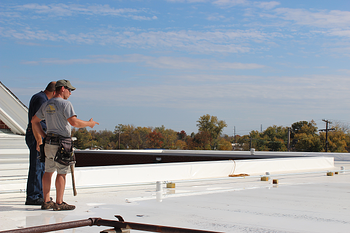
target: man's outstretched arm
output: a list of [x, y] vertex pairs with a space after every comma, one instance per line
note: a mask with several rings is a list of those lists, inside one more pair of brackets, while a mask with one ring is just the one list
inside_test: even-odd
[[99, 125], [99, 123], [92, 120], [94, 119], [92, 118], [88, 121], [84, 121], [80, 119], [79, 119], [75, 116], [73, 116], [67, 119], [68, 121], [71, 125], [72, 126], [78, 128], [90, 127], [93, 128], [96, 124]]

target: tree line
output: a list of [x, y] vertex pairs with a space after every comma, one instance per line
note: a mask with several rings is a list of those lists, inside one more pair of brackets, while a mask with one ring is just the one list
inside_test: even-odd
[[[252, 131], [247, 135], [241, 135], [230, 136], [222, 134], [223, 130], [228, 125], [223, 121], [214, 116], [207, 114], [200, 117], [197, 121], [198, 133], [193, 132], [189, 135], [183, 130], [179, 132], [163, 127], [141, 127], [139, 126], [118, 124], [113, 131], [107, 130], [102, 130], [98, 131], [94, 130], [89, 131], [85, 128], [79, 129], [73, 128], [72, 132], [72, 136], [78, 138], [74, 143], [75, 148], [80, 149], [101, 149], [105, 150], [126, 149], [160, 149], [183, 150], [249, 150], [253, 148], [258, 151], [292, 151], [321, 152], [325, 151], [326, 139], [326, 133], [319, 131], [314, 121], [301, 121], [293, 123], [291, 127], [275, 126], [271, 126], [262, 132]], [[346, 127], [341, 127], [339, 124], [327, 133], [328, 149], [329, 152], [350, 152], [350, 130]]]
[[[255, 131], [251, 131], [249, 135], [238, 136], [235, 141], [242, 145], [244, 144], [243, 149], [247, 150], [252, 147], [259, 151], [287, 151], [304, 152], [326, 152], [326, 140], [327, 142], [327, 152], [350, 152], [350, 129], [346, 126], [341, 126], [338, 124], [329, 130], [327, 136], [327, 141], [326, 138], [326, 132], [318, 130], [315, 123], [312, 119], [310, 122], [306, 121], [301, 121], [293, 123], [291, 127], [273, 126], [268, 127], [265, 131], [261, 132]], [[249, 146], [247, 142], [247, 141], [249, 141]]]

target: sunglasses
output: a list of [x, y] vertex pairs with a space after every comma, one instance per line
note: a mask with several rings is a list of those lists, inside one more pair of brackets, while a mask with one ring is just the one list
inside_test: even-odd
[[64, 88], [66, 89], [70, 92], [72, 92], [72, 89], [71, 89], [67, 87]]

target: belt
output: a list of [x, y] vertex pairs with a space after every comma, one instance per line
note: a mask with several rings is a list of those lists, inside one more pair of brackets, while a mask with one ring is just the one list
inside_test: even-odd
[[48, 144], [55, 145], [59, 145], [59, 137], [55, 137], [47, 136], [45, 139], [45, 143]]
[[53, 133], [47, 133], [47, 137], [60, 137], [60, 135]]
[[[60, 145], [61, 138], [62, 139], [67, 139], [67, 137], [64, 137], [60, 135], [52, 133], [48, 133], [45, 140], [45, 143], [53, 145]], [[68, 137], [69, 139], [71, 138], [69, 137]]]

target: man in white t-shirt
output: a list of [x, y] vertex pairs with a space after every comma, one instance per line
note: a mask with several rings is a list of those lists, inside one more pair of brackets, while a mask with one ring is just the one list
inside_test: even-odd
[[[66, 139], [70, 140], [71, 136], [71, 126], [78, 128], [90, 127], [92, 128], [97, 124], [92, 118], [88, 121], [85, 121], [78, 119], [71, 102], [67, 100], [75, 89], [68, 80], [60, 80], [56, 82], [56, 93], [54, 97], [42, 105], [32, 119], [33, 132], [38, 144], [37, 148], [43, 143], [41, 137], [46, 138], [45, 143], [45, 172], [43, 176], [43, 187], [44, 201], [40, 209], [71, 210], [75, 209], [75, 205], [69, 205], [63, 201], [63, 196], [65, 188], [66, 179], [66, 175], [69, 169], [69, 166], [58, 163], [54, 159], [62, 139]], [[57, 175], [55, 183], [56, 187], [56, 202], [53, 202], [50, 198], [50, 192], [52, 175], [57, 170]], [[46, 120], [47, 130], [47, 135], [43, 130], [40, 123], [41, 120]]]

